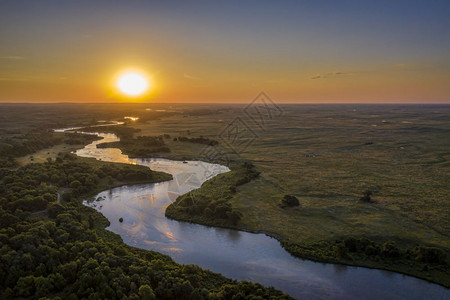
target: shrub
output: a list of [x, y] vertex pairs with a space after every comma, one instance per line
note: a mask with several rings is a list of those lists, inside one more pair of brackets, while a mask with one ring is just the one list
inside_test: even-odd
[[295, 207], [300, 205], [300, 203], [298, 199], [295, 196], [291, 195], [285, 195], [281, 201], [281, 207], [285, 208], [286, 207]]
[[70, 184], [70, 188], [77, 189], [81, 187], [82, 185], [80, 181], [76, 180], [72, 181]]
[[441, 249], [433, 247], [426, 247], [420, 246], [422, 247], [417, 247], [415, 250], [416, 255], [415, 259], [420, 262], [429, 263], [443, 263], [445, 262], [446, 256], [445, 252]]
[[51, 218], [56, 218], [56, 216], [64, 211], [64, 207], [58, 203], [51, 203], [48, 207], [48, 213]]
[[155, 295], [151, 287], [150, 286], [145, 284], [145, 285], [140, 286], [139, 291], [139, 292], [140, 299], [146, 300], [150, 300], [155, 299]]
[[400, 256], [400, 251], [397, 247], [394, 242], [389, 241], [385, 243], [384, 242], [383, 247], [381, 253], [383, 256], [391, 258], [395, 258]]
[[368, 245], [365, 250], [365, 254], [371, 256], [380, 254], [379, 253], [379, 249], [377, 247], [370, 245]]
[[339, 258], [349, 258], [347, 251], [347, 249], [344, 243], [339, 243], [334, 246], [334, 248], [335, 256]]
[[72, 198], [72, 194], [68, 192], [66, 192], [62, 194], [61, 199], [65, 202], [70, 202]]
[[371, 197], [373, 193], [372, 191], [368, 190], [366, 190], [363, 195], [359, 200], [360, 202], [373, 203], [375, 202], [371, 199]]
[[345, 246], [348, 251], [353, 252], [354, 252], [358, 251], [359, 245], [359, 241], [357, 239], [353, 238], [349, 238], [343, 241]]

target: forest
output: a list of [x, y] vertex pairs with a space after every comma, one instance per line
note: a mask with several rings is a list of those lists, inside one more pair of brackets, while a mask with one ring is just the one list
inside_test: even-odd
[[[88, 144], [99, 137], [74, 133], [55, 133], [38, 123], [36, 128], [29, 130], [24, 127], [3, 131], [0, 138], [0, 299], [195, 299], [291, 299], [279, 291], [255, 283], [232, 280], [194, 265], [179, 265], [169, 257], [156, 252], [143, 250], [127, 246], [119, 236], [106, 230], [109, 223], [100, 213], [83, 205], [82, 201], [102, 191], [119, 185], [158, 182], [171, 179], [171, 175], [152, 171], [146, 167], [104, 162], [77, 157], [68, 153], [62, 153], [54, 159], [48, 158], [45, 163], [32, 163], [20, 167], [14, 159], [60, 143], [73, 144]], [[137, 130], [120, 126], [101, 129], [118, 134], [127, 135]], [[160, 139], [140, 138], [141, 143], [160, 143]]]
[[124, 137], [119, 141], [115, 142], [101, 143], [97, 145], [97, 148], [120, 148], [124, 154], [128, 155], [131, 158], [141, 158], [150, 157], [157, 153], [165, 153], [170, 152], [169, 147], [165, 144], [163, 136], [156, 137], [146, 136], [139, 136], [135, 138], [127, 136], [128, 137]]
[[208, 145], [212, 146], [216, 146], [220, 143], [219, 142], [213, 139], [202, 137], [204, 136], [197, 137], [193, 137], [191, 138], [183, 136], [179, 136], [179, 137], [174, 138], [174, 141], [186, 142], [193, 143]]
[[136, 133], [140, 131], [140, 130], [135, 128], [124, 125], [105, 125], [107, 126], [95, 127], [91, 127], [89, 126], [78, 129], [78, 131], [83, 132], [97, 132], [101, 131], [103, 133], [112, 133], [116, 135], [120, 138], [124, 138], [126, 139], [133, 136]]
[[[2, 299], [19, 298], [44, 299], [237, 299], [271, 299], [290, 298], [271, 288], [267, 288], [255, 283], [234, 281], [192, 265], [180, 265], [172, 261], [169, 257], [155, 252], [136, 249], [125, 245], [118, 236], [105, 230], [108, 221], [93, 209], [83, 206], [80, 201], [98, 191], [118, 185], [142, 182], [154, 182], [171, 179], [169, 175], [151, 171], [147, 168], [117, 164], [105, 163], [88, 159], [83, 159], [67, 154], [42, 164], [33, 164], [16, 169], [2, 168], [0, 179], [1, 196], [0, 221], [0, 283]], [[57, 199], [57, 190], [65, 188], [65, 193], [58, 203]]]

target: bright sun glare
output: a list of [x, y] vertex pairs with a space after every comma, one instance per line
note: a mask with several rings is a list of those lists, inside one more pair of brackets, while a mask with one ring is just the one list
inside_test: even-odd
[[133, 72], [129, 72], [124, 74], [120, 76], [117, 82], [117, 85], [120, 91], [130, 96], [137, 96], [143, 94], [148, 88], [148, 80], [142, 75], [138, 73]]

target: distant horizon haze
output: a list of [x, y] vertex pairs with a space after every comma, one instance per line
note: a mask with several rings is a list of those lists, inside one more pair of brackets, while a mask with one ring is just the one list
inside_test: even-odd
[[[162, 102], [152, 101], [130, 102], [119, 101], [103, 102], [70, 102], [64, 101], [56, 102], [25, 102], [16, 102], [0, 101], [0, 105], [5, 104], [44, 104], [48, 105], [57, 104], [117, 104], [131, 105], [134, 104], [139, 105], [143, 105], [147, 104], [152, 105], [182, 105], [197, 104], [220, 105], [248, 105], [254, 99], [250, 99], [250, 101], [220, 102]], [[345, 105], [349, 104], [358, 105], [450, 105], [450, 101], [444, 102], [280, 102], [272, 99], [273, 102], [278, 105]]]

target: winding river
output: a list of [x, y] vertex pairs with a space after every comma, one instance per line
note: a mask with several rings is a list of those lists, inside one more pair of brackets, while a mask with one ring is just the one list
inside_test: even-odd
[[[198, 187], [206, 180], [221, 173], [229, 171], [228, 167], [197, 161], [180, 162], [163, 159], [130, 159], [119, 150], [114, 148], [104, 149], [96, 148], [97, 143], [117, 141], [117, 136], [110, 134], [96, 133], [104, 139], [96, 141], [75, 152], [78, 156], [94, 158], [105, 161], [143, 165], [155, 170], [172, 174], [174, 179], [167, 182], [119, 187], [99, 193], [93, 201], [85, 201], [84, 204], [94, 208], [105, 216], [112, 223], [107, 229], [120, 235], [128, 245], [160, 252], [168, 255], [181, 264], [194, 264], [238, 280], [249, 280], [277, 288], [298, 299], [450, 299], [450, 289], [412, 277], [392, 272], [358, 267], [319, 263], [293, 257], [282, 248], [277, 240], [262, 234], [256, 234], [233, 230], [215, 228], [171, 220], [165, 217], [165, 210], [178, 196]], [[122, 216], [123, 222], [118, 221]]]

